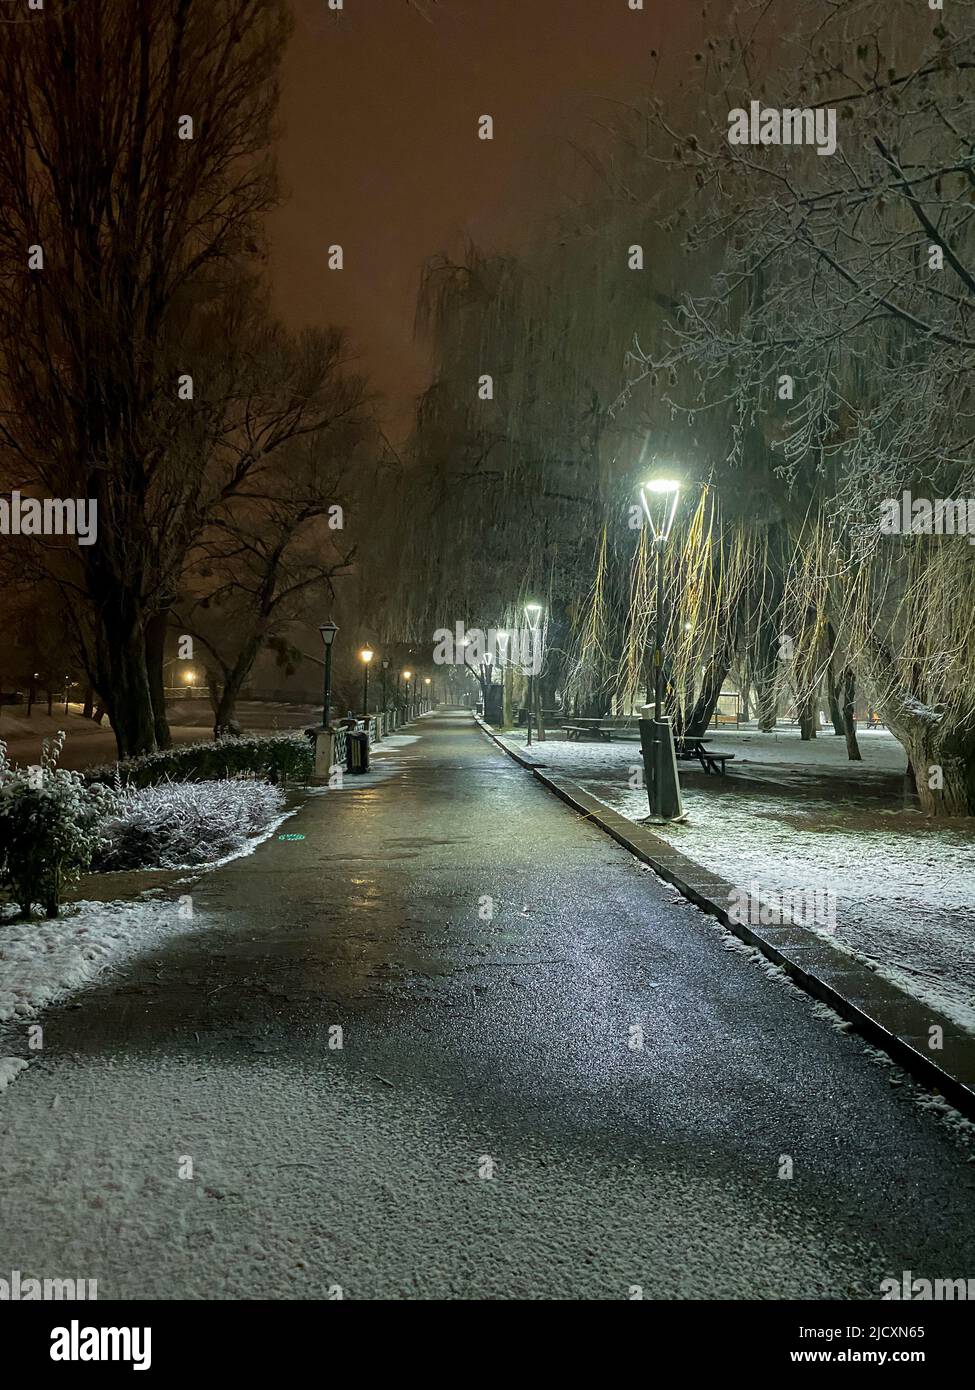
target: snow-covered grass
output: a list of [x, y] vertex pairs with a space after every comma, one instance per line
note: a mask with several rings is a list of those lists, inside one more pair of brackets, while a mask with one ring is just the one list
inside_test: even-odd
[[[736, 753], [725, 777], [706, 776], [697, 764], [680, 763], [687, 823], [656, 827], [653, 831], [696, 862], [740, 888], [771, 898], [797, 888], [836, 894], [836, 930], [809, 925], [839, 949], [868, 964], [875, 972], [975, 1033], [975, 909], [971, 888], [975, 875], [975, 823], [969, 820], [940, 824], [923, 816], [903, 786], [906, 761], [902, 748], [888, 733], [866, 732], [860, 736], [863, 763], [847, 761], [844, 741], [827, 735], [803, 744], [792, 729], [766, 735], [722, 730], [708, 732], [714, 751]], [[648, 814], [647, 793], [632, 784], [642, 769], [638, 743], [578, 744], [552, 738], [533, 746], [532, 754], [554, 774], [567, 776], [620, 813], [638, 822]], [[524, 752], [524, 737], [515, 735], [505, 740]]]
[[95, 861], [96, 870], [190, 867], [218, 860], [245, 847], [247, 839], [267, 827], [283, 808], [284, 796], [280, 789], [263, 780], [220, 780], [184, 783], [164, 782], [143, 788], [126, 788], [120, 793], [117, 808], [102, 827], [104, 843]]
[[[182, 916], [179, 901], [145, 896], [138, 900], [80, 901], [69, 906], [60, 918], [43, 920], [0, 920], [0, 1024], [34, 1016], [42, 1009], [92, 982], [103, 970], [151, 949], [170, 937], [195, 928], [192, 919]], [[122, 808], [108, 824], [109, 850], [100, 868], [129, 869], [135, 867], [184, 868], [206, 864], [209, 869], [250, 853], [296, 811], [283, 809], [285, 796], [278, 788], [263, 782], [222, 780], [213, 783], [165, 784], [123, 792]], [[0, 1057], [0, 1093], [26, 1065], [21, 1059]]]
[[193, 923], [180, 918], [178, 901], [146, 898], [137, 901], [79, 902], [69, 907], [61, 918], [53, 920], [0, 922], [0, 1023], [32, 1017], [44, 1007], [91, 983], [107, 967], [149, 949], [169, 936], [193, 928]]

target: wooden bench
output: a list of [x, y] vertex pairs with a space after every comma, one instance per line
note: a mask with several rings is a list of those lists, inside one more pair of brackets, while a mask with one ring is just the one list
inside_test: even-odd
[[612, 735], [612, 729], [588, 724], [563, 724], [562, 728], [569, 741], [576, 741], [586, 736], [590, 736], [600, 741], [611, 741]]
[[720, 754], [708, 749], [704, 740], [699, 737], [685, 737], [676, 739], [675, 746], [676, 757], [680, 760], [698, 761], [706, 774], [725, 775], [727, 761], [734, 760], [735, 754]]

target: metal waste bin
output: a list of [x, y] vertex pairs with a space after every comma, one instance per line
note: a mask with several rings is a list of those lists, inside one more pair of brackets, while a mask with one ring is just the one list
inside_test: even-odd
[[366, 773], [369, 769], [369, 735], [367, 731], [359, 732], [348, 731], [347, 736], [347, 770], [351, 773]]

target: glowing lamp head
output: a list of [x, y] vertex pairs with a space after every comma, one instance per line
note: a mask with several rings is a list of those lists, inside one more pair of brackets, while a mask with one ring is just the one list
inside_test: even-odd
[[533, 633], [538, 631], [543, 610], [542, 605], [538, 603], [529, 603], [525, 605], [525, 617], [528, 628]]
[[413, 673], [408, 669], [403, 671], [403, 679], [408, 682], [411, 678]]
[[676, 480], [664, 478], [654, 478], [641, 486], [641, 500], [654, 541], [662, 543], [668, 539], [672, 526], [676, 511], [680, 488], [680, 483]]
[[373, 650], [368, 647], [364, 647], [360, 652], [360, 657], [363, 662], [368, 665], [373, 658], [374, 654]]

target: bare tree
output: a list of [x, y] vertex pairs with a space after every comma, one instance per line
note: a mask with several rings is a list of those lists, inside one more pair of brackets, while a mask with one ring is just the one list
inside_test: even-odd
[[179, 486], [178, 440], [192, 428], [193, 405], [182, 388], [179, 332], [194, 304], [222, 296], [225, 267], [259, 253], [258, 218], [275, 200], [268, 148], [277, 98], [277, 70], [290, 23], [283, 0], [105, 0], [97, 5], [51, 0], [34, 23], [0, 27], [0, 56], [5, 74], [6, 116], [0, 128], [0, 442], [22, 481], [60, 497], [92, 497], [98, 508], [98, 543], [75, 551], [65, 582], [89, 605], [93, 681], [107, 702], [121, 755], [154, 748], [162, 712], [154, 703], [146, 652], [147, 626], [168, 601], [176, 560], [162, 540], [187, 498]]

